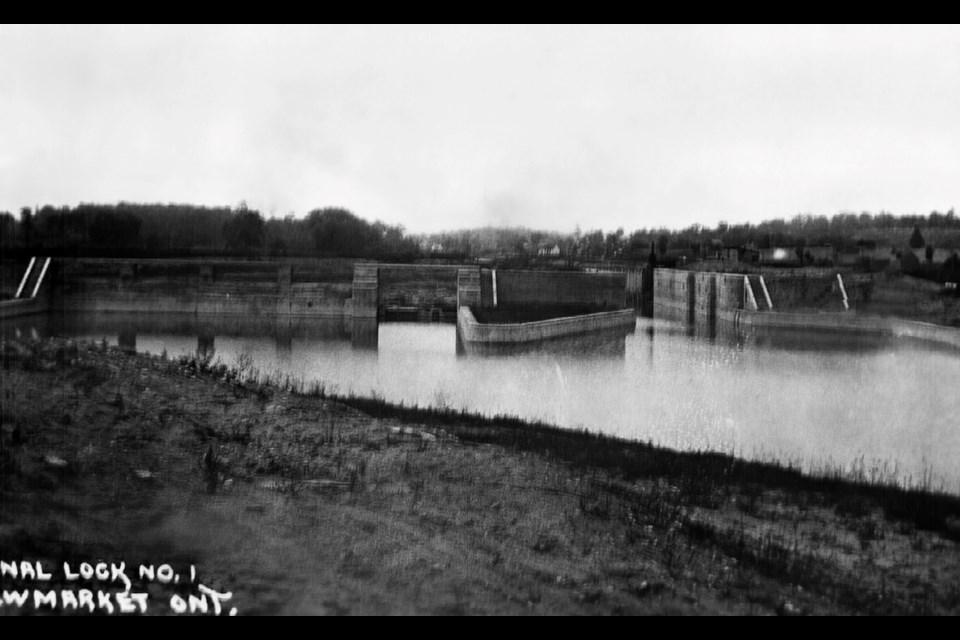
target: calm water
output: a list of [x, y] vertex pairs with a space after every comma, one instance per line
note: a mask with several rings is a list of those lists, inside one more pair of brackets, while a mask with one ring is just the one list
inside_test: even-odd
[[232, 365], [245, 353], [263, 373], [277, 372], [324, 382], [331, 391], [378, 394], [388, 400], [423, 405], [444, 405], [489, 414], [512, 414], [569, 427], [581, 427], [678, 448], [719, 450], [749, 458], [791, 461], [811, 470], [858, 465], [885, 468], [906, 483], [919, 483], [925, 473], [934, 475], [935, 485], [960, 493], [960, 355], [950, 352], [877, 342], [833, 342], [815, 336], [700, 338], [673, 323], [640, 319], [635, 330], [550, 344], [532, 351], [480, 355], [458, 352], [455, 326], [442, 324], [390, 323], [353, 326], [339, 321], [295, 325], [228, 319], [198, 321], [194, 318], [111, 315], [26, 318], [4, 323], [4, 333], [38, 334], [57, 333], [127, 345], [144, 352], [181, 355], [212, 347], [218, 359]]

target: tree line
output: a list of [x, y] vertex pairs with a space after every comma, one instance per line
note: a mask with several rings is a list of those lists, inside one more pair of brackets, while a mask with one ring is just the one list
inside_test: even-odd
[[927, 215], [896, 216], [885, 212], [875, 215], [865, 212], [859, 214], [840, 213], [831, 217], [800, 214], [788, 220], [782, 218], [772, 219], [756, 224], [731, 224], [721, 221], [714, 227], [695, 225], [679, 230], [657, 229], [640, 229], [626, 237], [624, 253], [628, 258], [644, 255], [653, 247], [656, 252], [662, 254], [672, 251], [695, 250], [705, 247], [736, 247], [751, 246], [758, 249], [778, 247], [799, 248], [829, 245], [840, 251], [855, 250], [860, 246], [886, 244], [896, 249], [907, 248], [916, 229], [922, 229], [927, 244], [943, 248], [960, 249], [960, 219], [951, 208], [946, 214], [934, 211]]
[[960, 249], [960, 220], [952, 209], [945, 213], [934, 211], [927, 215], [894, 216], [888, 213], [841, 213], [831, 217], [802, 214], [790, 219], [774, 219], [757, 223], [730, 224], [722, 221], [715, 226], [693, 225], [682, 229], [640, 228], [627, 234], [622, 227], [612, 231], [595, 229], [584, 232], [578, 228], [572, 233], [545, 232], [520, 227], [471, 229], [422, 235], [420, 245], [425, 253], [486, 257], [513, 256], [539, 257], [556, 246], [564, 257], [570, 256], [582, 261], [644, 262], [652, 252], [662, 256], [678, 252], [705, 253], [714, 248], [750, 246], [757, 249], [777, 247], [797, 248], [830, 245], [840, 251], [855, 250], [864, 245], [886, 244], [898, 249], [906, 248], [915, 229], [922, 229], [927, 244], [942, 248]]
[[146, 257], [178, 257], [198, 255], [216, 255], [238, 257], [343, 257], [391, 260], [409, 260], [418, 256], [419, 244], [405, 235], [403, 227], [364, 220], [346, 209], [334, 207], [315, 209], [305, 217], [266, 218], [259, 212], [242, 203], [235, 207], [206, 207], [193, 205], [120, 203], [116, 204], [81, 204], [75, 207], [23, 207], [16, 217], [8, 212], [0, 212], [0, 244], [6, 252], [17, 251], [63, 256]]
[[315, 209], [303, 217], [267, 218], [242, 202], [237, 207], [208, 207], [178, 204], [81, 204], [75, 207], [23, 207], [18, 216], [0, 211], [0, 249], [58, 255], [91, 255], [125, 257], [172, 257], [198, 255], [217, 255], [243, 257], [343, 257], [401, 261], [423, 258], [466, 260], [488, 257], [503, 260], [555, 259], [585, 261], [640, 262], [648, 260], [651, 252], [662, 256], [677, 252], [704, 253], [706, 249], [725, 247], [808, 247], [828, 244], [840, 251], [872, 243], [885, 243], [897, 249], [907, 247], [915, 231], [921, 229], [927, 245], [960, 250], [960, 220], [952, 209], [945, 213], [934, 211], [927, 215], [894, 216], [888, 213], [840, 213], [831, 217], [801, 214], [789, 219], [778, 218], [755, 224], [692, 225], [683, 229], [641, 228], [631, 232], [594, 230], [565, 233], [533, 230], [521, 227], [490, 227], [411, 236], [402, 227], [364, 220], [345, 208], [330, 207]]

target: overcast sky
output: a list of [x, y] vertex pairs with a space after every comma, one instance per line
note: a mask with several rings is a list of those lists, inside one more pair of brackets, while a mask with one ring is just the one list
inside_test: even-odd
[[305, 214], [313, 208], [334, 205], [417, 232], [485, 225], [521, 225], [560, 231], [648, 227], [750, 221], [807, 213], [832, 215], [842, 210], [924, 214], [960, 205], [960, 27], [277, 27], [273, 28], [23, 27], [0, 25], [0, 209], [15, 212], [23, 205], [131, 201], [235, 205], [242, 200], [268, 215]]

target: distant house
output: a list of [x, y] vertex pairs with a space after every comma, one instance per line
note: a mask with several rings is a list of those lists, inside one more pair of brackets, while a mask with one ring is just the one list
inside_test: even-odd
[[670, 249], [664, 254], [663, 258], [666, 260], [674, 261], [678, 264], [684, 264], [696, 261], [698, 257], [698, 251], [691, 249]]
[[807, 262], [818, 265], [833, 265], [836, 258], [836, 250], [830, 245], [817, 245], [813, 246], [808, 246], [804, 248], [804, 257]]
[[894, 252], [889, 244], [875, 244], [871, 245], [861, 245], [858, 249], [860, 257], [867, 258], [874, 260], [890, 260], [893, 256]]
[[960, 279], [960, 253], [955, 252], [942, 264], [942, 268], [946, 273], [945, 274], [947, 278], [952, 280], [953, 288], [957, 287], [956, 279]]
[[921, 262], [913, 251], [908, 250], [902, 252], [900, 260], [900, 268], [904, 273], [909, 274], [916, 272], [920, 268]]
[[724, 261], [735, 262], [740, 260], [741, 249], [737, 247], [726, 246], [721, 248], [719, 254], [719, 259]]
[[839, 266], [850, 267], [855, 267], [861, 263], [861, 256], [859, 250], [844, 249], [837, 251], [835, 263]]
[[759, 263], [764, 265], [781, 266], [800, 266], [800, 261], [795, 249], [787, 247], [771, 247], [773, 248], [760, 249]]
[[931, 262], [927, 260], [925, 247], [919, 249], [909, 249], [902, 251], [900, 259], [900, 267], [903, 272], [909, 274], [914, 274], [925, 270], [928, 265], [932, 265], [935, 271], [939, 270], [946, 279], [956, 278], [960, 273], [960, 254], [951, 249], [934, 249]]
[[[933, 254], [931, 262], [936, 266], [941, 265], [947, 261], [953, 254], [955, 250], [949, 249], [935, 248]], [[913, 248], [909, 249], [918, 259], [922, 263], [927, 263], [926, 251], [926, 247], [922, 248], [914, 249]]]
[[755, 246], [747, 245], [740, 250], [740, 261], [747, 263], [758, 263], [760, 259], [760, 251]]
[[561, 254], [561, 250], [558, 244], [554, 244], [552, 247], [546, 243], [541, 243], [538, 250], [538, 255], [542, 257], [546, 256], [549, 257], [559, 257]]

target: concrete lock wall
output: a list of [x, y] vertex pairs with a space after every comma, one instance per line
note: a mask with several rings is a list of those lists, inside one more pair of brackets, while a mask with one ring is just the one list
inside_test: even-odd
[[82, 259], [63, 262], [58, 277], [54, 308], [65, 311], [88, 312], [140, 312], [264, 316], [377, 318], [385, 307], [440, 309], [451, 312], [460, 305], [493, 306], [495, 285], [498, 304], [588, 304], [603, 308], [622, 309], [626, 307], [626, 273], [595, 274], [591, 273], [519, 271], [482, 270], [478, 267], [439, 265], [384, 265], [336, 260], [252, 261], [209, 260], [136, 260]]
[[546, 340], [566, 336], [621, 327], [633, 326], [636, 322], [634, 309], [628, 309], [532, 322], [508, 324], [493, 324], [479, 323], [468, 306], [461, 306], [458, 312], [458, 338], [468, 343], [513, 344]]
[[498, 305], [521, 304], [588, 304], [614, 309], [622, 309], [626, 307], [626, 273], [589, 273], [573, 272], [496, 270], [496, 290]]
[[625, 291], [628, 305], [632, 306], [644, 316], [649, 317], [653, 315], [653, 267], [646, 266], [639, 268], [629, 269], [626, 273]]
[[457, 302], [458, 310], [463, 307], [476, 306], [481, 305], [482, 296], [481, 293], [481, 281], [479, 268], [460, 268], [458, 271], [457, 284], [458, 297]]
[[766, 313], [756, 312], [742, 312], [739, 318], [741, 328], [773, 329], [778, 330], [801, 330], [812, 332], [839, 334], [855, 334], [863, 336], [878, 336], [943, 345], [960, 350], [960, 329], [952, 327], [882, 316], [863, 316], [842, 312], [812, 314], [791, 312]]
[[839, 291], [835, 275], [817, 276], [796, 276], [772, 274], [764, 274], [764, 280], [776, 311], [784, 311], [810, 309], [842, 310], [842, 297]]
[[57, 284], [59, 291], [53, 304], [54, 308], [65, 311], [90, 312], [132, 312], [314, 317], [341, 317], [351, 314], [354, 291], [351, 264], [349, 280], [341, 266], [320, 275], [316, 265], [302, 265], [313, 271], [308, 282], [299, 263], [206, 261], [169, 261], [75, 260], [64, 264]]
[[381, 307], [413, 307], [426, 310], [433, 309], [441, 309], [453, 312], [457, 305], [457, 291], [458, 265], [379, 265], [379, 303]]
[[[458, 340], [464, 343], [494, 345], [520, 344], [547, 340], [567, 336], [635, 325], [635, 310], [626, 306], [626, 273], [603, 274], [564, 272], [460, 269], [458, 276]], [[470, 308], [492, 308], [495, 297], [497, 306], [518, 305], [577, 304], [615, 310], [533, 322], [513, 323], [479, 323]]]
[[0, 301], [0, 320], [5, 319], [45, 312], [49, 309], [50, 304], [48, 296], [39, 296], [35, 298], [27, 298], [13, 299]]
[[[839, 288], [836, 271], [825, 270], [819, 273], [764, 273], [763, 277], [775, 311], [844, 311], [842, 300], [843, 296]], [[869, 274], [843, 274], [843, 280], [850, 308], [855, 309], [859, 308], [870, 298], [873, 280]], [[762, 296], [759, 288], [755, 285], [754, 292]], [[750, 281], [754, 283], [760, 278], [752, 276]]]
[[352, 292], [352, 315], [356, 318], [376, 318], [378, 313], [379, 295], [379, 270], [377, 265], [359, 265], [355, 265]]
[[697, 272], [668, 269], [656, 269], [654, 273], [654, 317], [685, 322], [710, 330], [714, 328], [717, 320], [734, 320], [738, 311], [743, 309], [745, 296], [745, 284], [743, 275], [705, 272]]
[[715, 282], [716, 292], [716, 314], [720, 319], [731, 320], [735, 317], [734, 312], [745, 307], [746, 295], [745, 289], [747, 285], [742, 275], [717, 273]]
[[694, 277], [694, 312], [698, 318], [703, 319], [712, 324], [715, 321], [717, 313], [717, 298], [716, 275], [712, 273], [703, 273], [697, 272]]
[[[18, 263], [9, 263], [5, 266], [3, 278], [10, 280], [4, 284], [10, 288], [5, 288], [0, 303], [0, 319], [10, 319], [21, 316], [43, 313], [50, 309], [54, 287], [50, 285], [58, 269], [50, 257], [38, 256], [35, 260]], [[20, 298], [14, 297], [19, 292]], [[28, 266], [33, 268], [28, 272]]]
[[653, 298], [653, 317], [686, 322], [692, 322], [694, 312], [695, 288], [694, 273], [692, 272], [669, 269], [654, 269]]
[[492, 308], [499, 305], [499, 299], [494, 300], [494, 270], [488, 269], [481, 269], [481, 308]]

